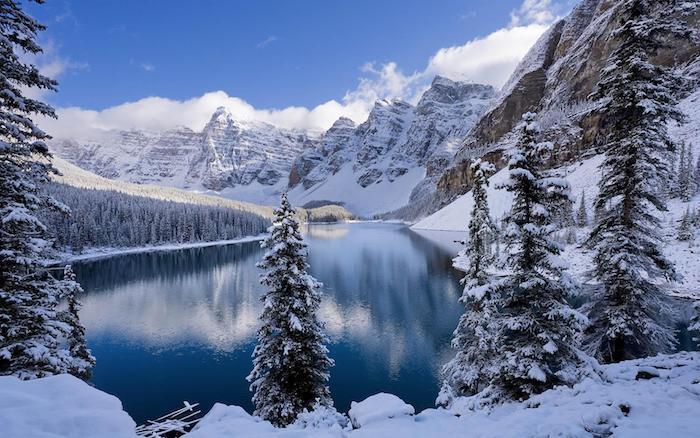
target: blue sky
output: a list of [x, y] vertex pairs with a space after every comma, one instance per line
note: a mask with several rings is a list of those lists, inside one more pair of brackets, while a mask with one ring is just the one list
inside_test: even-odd
[[60, 80], [60, 92], [45, 98], [59, 108], [72, 107], [98, 111], [155, 96], [181, 102], [218, 90], [257, 109], [281, 109], [293, 106], [311, 109], [330, 101], [348, 106], [348, 97], [364, 86], [380, 85], [361, 98], [392, 97], [408, 98], [435, 73], [483, 82], [495, 75], [455, 70], [452, 63], [445, 68], [426, 70], [432, 57], [442, 49], [461, 46], [505, 28], [540, 26], [523, 37], [511, 36], [529, 46], [556, 15], [565, 12], [565, 0], [452, 0], [430, 1], [408, 0], [366, 0], [342, 1], [320, 0], [277, 1], [151, 0], [48, 0], [43, 6], [29, 5], [34, 16], [49, 27], [40, 38], [48, 50], [39, 64]]

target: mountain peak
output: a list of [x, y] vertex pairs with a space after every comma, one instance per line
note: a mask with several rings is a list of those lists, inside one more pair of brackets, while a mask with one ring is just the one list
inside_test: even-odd
[[431, 83], [431, 87], [438, 85], [453, 87], [459, 83], [450, 79], [446, 77], [438, 75], [436, 75], [433, 79]]
[[215, 120], [223, 118], [229, 118], [231, 117], [231, 113], [227, 110], [225, 106], [221, 106], [217, 108], [211, 116], [211, 120]]
[[356, 123], [351, 119], [347, 117], [343, 116], [341, 116], [335, 121], [329, 130], [331, 130], [341, 128], [348, 128], [346, 127], [352, 128], [356, 127]]

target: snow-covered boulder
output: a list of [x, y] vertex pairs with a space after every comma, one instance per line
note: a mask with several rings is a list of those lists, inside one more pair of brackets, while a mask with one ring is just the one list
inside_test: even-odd
[[273, 433], [278, 430], [272, 424], [257, 417], [253, 417], [242, 408], [238, 406], [228, 406], [220, 403], [216, 403], [197, 425], [194, 430], [187, 435], [188, 437], [197, 438], [230, 436], [233, 437], [238, 436], [245, 437], [260, 436]]
[[413, 415], [415, 411], [414, 407], [406, 403], [398, 397], [394, 395], [385, 393], [379, 393], [366, 398], [366, 399], [360, 402], [352, 402], [349, 414], [352, 424], [356, 428], [360, 428], [369, 424], [387, 419], [396, 418], [409, 415]]
[[243, 437], [248, 438], [279, 436], [284, 437], [344, 438], [348, 427], [348, 421], [346, 417], [338, 413], [334, 408], [320, 407], [313, 411], [300, 414], [296, 422], [285, 428], [277, 428], [267, 421], [251, 415], [238, 406], [227, 406], [217, 402], [187, 437], [191, 438]]
[[45, 438], [72, 437], [76, 438], [107, 437], [114, 438], [135, 437], [135, 423], [127, 413], [123, 411], [121, 402], [116, 397], [93, 388], [81, 380], [69, 375], [59, 375], [40, 379], [25, 381], [9, 376], [0, 377], [0, 435], [4, 438]]

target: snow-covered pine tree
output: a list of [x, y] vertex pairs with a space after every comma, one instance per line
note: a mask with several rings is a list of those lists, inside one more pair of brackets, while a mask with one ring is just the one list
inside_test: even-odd
[[692, 198], [695, 193], [694, 164], [694, 160], [692, 148], [684, 143], [681, 149], [682, 155], [679, 176], [679, 196], [684, 202], [688, 202]]
[[689, 206], [679, 223], [679, 226], [677, 232], [677, 239], [680, 241], [686, 241], [684, 242], [692, 241], [694, 236], [694, 232], [691, 213]]
[[686, 196], [689, 186], [689, 179], [687, 158], [686, 151], [686, 145], [683, 141], [680, 146], [678, 163], [678, 167], [676, 177], [677, 182], [675, 186], [677, 188], [675, 196], [679, 198], [683, 198]]
[[695, 194], [698, 190], [698, 188], [695, 177], [694, 155], [692, 149], [689, 145], [687, 155], [687, 179], [688, 181], [687, 186], [687, 190], [682, 199], [686, 202], [690, 201]]
[[695, 166], [694, 175], [695, 187], [695, 191], [694, 195], [700, 193], [700, 156], [698, 156], [697, 161]]
[[55, 170], [48, 162], [50, 154], [45, 143], [48, 136], [33, 123], [31, 117], [35, 115], [55, 117], [53, 108], [39, 101], [25, 96], [25, 89], [55, 90], [56, 82], [42, 75], [35, 66], [20, 60], [20, 55], [42, 53], [36, 41], [37, 35], [44, 27], [23, 11], [16, 0], [0, 0], [0, 292], [0, 374], [28, 379], [66, 372], [72, 360], [69, 352], [62, 347], [66, 325], [59, 320], [57, 308], [60, 285], [44, 268], [41, 262], [44, 251], [51, 247], [45, 226], [36, 216], [38, 211], [63, 207], [39, 190]]
[[261, 245], [268, 250], [258, 265], [264, 272], [261, 277], [261, 283], [268, 288], [261, 300], [264, 304], [261, 316], [262, 326], [258, 333], [258, 342], [253, 354], [253, 369], [248, 377], [256, 410], [255, 414], [277, 426], [284, 426], [292, 423], [303, 410], [311, 410], [316, 406], [333, 406], [328, 386], [329, 370], [334, 363], [328, 356], [322, 324], [318, 321], [316, 313], [321, 300], [320, 285], [307, 271], [306, 246], [301, 235], [295, 213], [285, 194], [282, 194], [280, 207], [275, 210], [273, 224], [269, 229], [270, 234]]
[[88, 348], [85, 336], [85, 330], [79, 319], [79, 312], [81, 305], [78, 295], [82, 293], [83, 289], [77, 281], [71, 265], [66, 265], [64, 269], [64, 276], [61, 285], [62, 294], [67, 303], [67, 309], [60, 313], [60, 319], [67, 324], [70, 328], [67, 341], [72, 358], [68, 371], [75, 376], [85, 380], [90, 379], [92, 368], [95, 363], [95, 359]]
[[583, 191], [580, 200], [580, 202], [577, 213], [577, 225], [582, 228], [587, 227], [589, 223], [585, 195], [585, 191]]
[[556, 221], [560, 229], [563, 230], [573, 226], [576, 224], [573, 211], [573, 203], [570, 198], [567, 197], [558, 202], [562, 203], [557, 207]]
[[[700, 301], [695, 301], [693, 306], [694, 310], [694, 314], [691, 318], [688, 328], [688, 330], [697, 334], [700, 334]], [[692, 338], [696, 342], [700, 341], [700, 336], [696, 336]]]
[[505, 238], [507, 247], [507, 267], [509, 274], [488, 287], [499, 309], [499, 328], [496, 341], [497, 348], [490, 364], [490, 386], [484, 393], [485, 397], [496, 401], [524, 399], [558, 385], [575, 383], [584, 372], [588, 372], [586, 356], [577, 348], [576, 337], [587, 318], [569, 306], [566, 299], [572, 285], [564, 272], [566, 265], [558, 256], [563, 248], [550, 238], [555, 229], [553, 215], [562, 198], [569, 197], [569, 186], [567, 180], [541, 172], [542, 165], [552, 151], [552, 143], [537, 143], [538, 127], [533, 113], [523, 115], [522, 136], [517, 147], [511, 154], [509, 164], [510, 177], [501, 187], [514, 195], [512, 206], [506, 218]]
[[601, 213], [590, 236], [590, 243], [594, 248], [595, 275], [602, 285], [601, 290], [587, 307], [590, 323], [585, 332], [584, 347], [603, 362], [613, 362], [646, 356], [669, 350], [675, 345], [674, 330], [666, 316], [668, 309], [666, 296], [653, 279], [660, 277], [675, 278], [674, 266], [662, 254], [658, 232], [662, 227], [655, 212], [665, 210], [664, 189], [670, 180], [669, 156], [675, 149], [667, 128], [668, 121], [682, 121], [682, 115], [677, 108], [677, 91], [682, 85], [681, 79], [671, 69], [653, 64], [650, 59], [671, 37], [690, 38], [695, 32], [678, 19], [678, 15], [698, 7], [698, 1], [654, 0], [624, 0], [616, 28], [609, 37], [619, 42], [602, 71], [594, 98], [598, 99], [606, 141], [606, 157], [601, 167], [600, 191], [595, 205]]
[[498, 312], [487, 285], [490, 280], [489, 270], [493, 263], [493, 256], [491, 252], [491, 244], [495, 239], [496, 228], [490, 216], [486, 189], [488, 185], [488, 178], [496, 169], [491, 163], [476, 160], [471, 167], [473, 178], [472, 194], [474, 202], [468, 229], [469, 233], [464, 254], [468, 259], [468, 268], [462, 282], [464, 289], [460, 302], [465, 306], [465, 312], [460, 319], [452, 340], [452, 346], [456, 351], [455, 357], [443, 367], [443, 385], [437, 400], [438, 405], [449, 405], [454, 396], [467, 396], [475, 394], [485, 387], [489, 380], [488, 368], [496, 345], [494, 336], [498, 326]]

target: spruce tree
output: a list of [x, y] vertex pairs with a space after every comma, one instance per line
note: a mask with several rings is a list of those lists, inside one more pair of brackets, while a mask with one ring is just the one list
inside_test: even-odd
[[283, 193], [280, 207], [275, 210], [273, 224], [268, 230], [270, 234], [261, 245], [268, 250], [258, 265], [264, 271], [260, 281], [268, 289], [261, 299], [264, 305], [261, 317], [262, 325], [258, 333], [258, 342], [253, 354], [253, 369], [248, 377], [256, 410], [255, 414], [277, 426], [284, 426], [292, 423], [303, 410], [311, 410], [316, 406], [333, 406], [328, 386], [329, 370], [334, 363], [329, 357], [322, 325], [316, 315], [321, 300], [320, 285], [307, 271], [306, 249], [293, 208]]
[[489, 289], [499, 310], [499, 319], [495, 353], [489, 366], [490, 386], [484, 395], [493, 400], [519, 400], [544, 391], [557, 385], [574, 383], [587, 368], [585, 356], [576, 346], [576, 337], [586, 317], [570, 307], [566, 300], [571, 284], [564, 273], [565, 263], [558, 256], [563, 248], [550, 238], [554, 230], [554, 215], [563, 198], [569, 198], [569, 186], [565, 179], [549, 175], [540, 170], [552, 151], [552, 143], [537, 143], [538, 127], [533, 113], [523, 115], [522, 137], [517, 148], [511, 154], [509, 164], [510, 177], [501, 187], [514, 195], [512, 207], [505, 219], [505, 237], [508, 255], [507, 262], [508, 276], [491, 284]]
[[585, 191], [583, 191], [581, 197], [579, 207], [577, 213], [577, 225], [582, 228], [587, 227], [589, 223], [585, 195]]
[[[700, 334], [700, 301], [696, 301], [693, 305], [694, 310], [694, 314], [691, 319], [688, 328], [689, 331], [694, 332]], [[700, 342], [700, 336], [697, 336], [692, 338], [695, 342]]]
[[573, 204], [570, 198], [566, 197], [559, 202], [561, 203], [558, 208], [557, 218], [557, 222], [559, 229], [563, 230], [575, 225], [575, 220], [573, 210]]
[[683, 163], [680, 170], [679, 181], [679, 193], [680, 197], [684, 202], [688, 202], [692, 198], [695, 193], [694, 162], [693, 152], [691, 147], [686, 147], [684, 143], [680, 152], [686, 157], [680, 161]]
[[691, 213], [689, 207], [688, 207], [685, 213], [681, 219], [679, 225], [677, 232], [677, 239], [680, 241], [686, 241], [684, 242], [692, 241], [694, 236], [694, 232]]
[[669, 68], [652, 64], [650, 60], [670, 37], [689, 38], [694, 33], [676, 17], [687, 8], [692, 9], [691, 2], [636, 0], [625, 0], [620, 6], [618, 27], [611, 33], [618, 43], [601, 75], [594, 97], [599, 101], [598, 110], [602, 118], [606, 145], [606, 156], [601, 168], [600, 190], [596, 202], [596, 210], [600, 212], [589, 241], [595, 251], [595, 276], [601, 283], [601, 290], [588, 306], [590, 322], [585, 334], [585, 348], [603, 362], [614, 362], [651, 355], [672, 349], [675, 344], [674, 331], [667, 316], [668, 308], [666, 296], [654, 280], [660, 277], [675, 279], [674, 266], [662, 255], [659, 232], [662, 228], [656, 212], [666, 210], [663, 189], [670, 179], [669, 156], [675, 148], [666, 125], [671, 121], [682, 122], [682, 115], [677, 108], [677, 92], [682, 84], [681, 79]]
[[677, 189], [676, 196], [680, 198], [685, 198], [687, 195], [689, 187], [689, 179], [687, 158], [686, 149], [686, 143], [681, 143], [680, 147], [678, 164], [678, 168], [676, 176], [677, 180]]
[[495, 239], [496, 228], [490, 216], [487, 196], [488, 178], [495, 170], [492, 164], [478, 160], [472, 164], [473, 183], [472, 192], [474, 203], [468, 228], [469, 232], [465, 255], [469, 261], [466, 275], [461, 281], [465, 287], [460, 301], [465, 307], [465, 313], [461, 316], [452, 341], [452, 346], [456, 351], [456, 356], [443, 367], [443, 385], [437, 400], [438, 405], [449, 405], [454, 396], [466, 396], [476, 394], [489, 383], [488, 366], [497, 347], [494, 334], [497, 329], [498, 312], [487, 285], [490, 280], [489, 270], [492, 266], [494, 260], [491, 250], [491, 244]]
[[85, 330], [79, 319], [79, 312], [81, 305], [78, 295], [82, 293], [83, 289], [77, 281], [71, 265], [66, 265], [64, 269], [64, 276], [61, 285], [62, 294], [67, 303], [67, 309], [60, 314], [60, 319], [67, 324], [70, 328], [67, 341], [72, 360], [68, 370], [72, 374], [87, 381], [90, 377], [92, 368], [95, 364], [95, 360], [87, 346], [85, 335]]
[[53, 108], [44, 103], [25, 96], [25, 89], [55, 90], [56, 82], [42, 75], [35, 66], [21, 61], [19, 56], [40, 54], [42, 50], [36, 41], [37, 33], [45, 28], [23, 11], [16, 0], [0, 0], [0, 293], [0, 374], [16, 376], [23, 379], [28, 379], [66, 372], [72, 362], [71, 354], [63, 347], [65, 336], [65, 325], [59, 320], [57, 308], [60, 285], [42, 265], [42, 259], [50, 244], [45, 225], [37, 218], [37, 212], [62, 208], [59, 204], [40, 190], [55, 170], [49, 162], [50, 154], [45, 142], [50, 137], [33, 123], [31, 117], [38, 115], [55, 117]]
[[694, 173], [695, 191], [694, 195], [700, 193], [700, 156], [699, 156], [696, 163]]
[[690, 146], [688, 149], [688, 155], [687, 162], [688, 160], [687, 169], [687, 174], [688, 186], [687, 191], [683, 199], [686, 202], [690, 201], [697, 192], [698, 188], [695, 176], [694, 156], [693, 151]]

